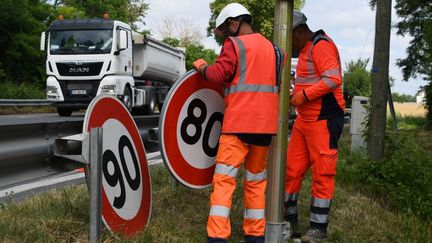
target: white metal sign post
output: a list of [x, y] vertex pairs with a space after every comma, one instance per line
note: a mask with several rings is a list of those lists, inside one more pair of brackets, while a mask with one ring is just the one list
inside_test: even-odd
[[90, 148], [89, 155], [90, 161], [92, 161], [90, 169], [91, 169], [90, 176], [90, 205], [89, 210], [90, 208], [89, 216], [90, 214], [89, 227], [89, 242], [95, 242], [100, 239], [101, 231], [101, 170], [101, 161], [103, 134], [103, 128], [92, 128], [90, 131]]
[[218, 142], [221, 130], [224, 108], [223, 92], [222, 85], [220, 84], [204, 80], [203, 76], [195, 71], [190, 71], [177, 80], [166, 97], [164, 105], [161, 112], [159, 124], [159, 138], [161, 149], [161, 154], [165, 164], [172, 175], [182, 184], [188, 187], [198, 189], [207, 187], [211, 185], [214, 169], [214, 163], [218, 147]]

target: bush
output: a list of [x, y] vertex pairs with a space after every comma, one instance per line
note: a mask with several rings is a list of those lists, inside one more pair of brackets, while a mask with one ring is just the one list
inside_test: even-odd
[[366, 155], [358, 154], [346, 154], [346, 156], [341, 155], [341, 158], [338, 169], [338, 180], [359, 185], [376, 196], [383, 199], [391, 208], [408, 213], [412, 213], [424, 221], [432, 220], [432, 165], [431, 160], [421, 147], [413, 134], [391, 134], [386, 139], [386, 151], [385, 158], [381, 161], [369, 160]]
[[39, 85], [27, 83], [23, 83], [19, 85], [17, 85], [11, 82], [5, 82], [0, 84], [0, 98], [3, 99], [42, 99], [46, 98], [45, 90], [41, 87]]
[[429, 122], [432, 122], [432, 82], [430, 83], [424, 87], [425, 91], [425, 106], [427, 110], [427, 118]]

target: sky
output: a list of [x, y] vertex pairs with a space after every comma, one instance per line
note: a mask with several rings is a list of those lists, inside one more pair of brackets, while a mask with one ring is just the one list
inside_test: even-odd
[[[340, 52], [343, 71], [346, 67], [346, 62], [369, 58], [369, 69], [373, 61], [375, 13], [369, 6], [369, 0], [306, 0], [305, 5], [301, 11], [307, 16], [310, 29], [314, 31], [322, 29], [332, 38], [338, 47]], [[146, 0], [150, 5], [150, 9], [145, 18], [146, 28], [150, 29], [152, 34], [155, 38], [159, 38], [158, 34], [162, 20], [169, 19], [173, 21], [186, 22], [201, 32], [203, 38], [202, 43], [208, 48], [213, 49], [219, 54], [220, 48], [212, 37], [206, 37], [206, 30], [210, 16], [209, 4], [214, 0]], [[391, 31], [389, 73], [395, 80], [395, 84], [392, 88], [392, 92], [403, 94], [415, 95], [421, 86], [426, 84], [421, 78], [411, 79], [408, 82], [402, 81], [402, 73], [400, 68], [396, 66], [396, 60], [401, 59], [406, 57], [406, 49], [411, 38], [408, 36], [403, 37], [396, 35], [396, 27]], [[392, 12], [392, 27], [399, 20], [393, 7]]]

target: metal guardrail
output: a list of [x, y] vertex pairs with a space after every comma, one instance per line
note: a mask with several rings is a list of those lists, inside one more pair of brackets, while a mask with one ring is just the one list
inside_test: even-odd
[[[54, 156], [53, 151], [55, 139], [81, 133], [82, 129], [83, 118], [74, 117], [68, 120], [62, 119], [55, 121], [45, 121], [29, 122], [21, 124], [0, 124], [0, 189], [12, 186], [21, 182], [34, 180], [41, 177], [69, 170], [75, 168], [76, 163], [63, 158]], [[153, 146], [152, 150], [157, 150], [157, 144], [148, 144], [148, 130], [158, 126], [159, 116], [141, 116], [134, 118], [142, 138], [147, 148]]]
[[26, 106], [48, 106], [52, 104], [52, 102], [45, 99], [0, 99], [0, 107], [7, 107]]

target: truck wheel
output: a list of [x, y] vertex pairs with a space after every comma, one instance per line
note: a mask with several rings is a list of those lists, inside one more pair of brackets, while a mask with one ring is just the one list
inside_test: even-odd
[[60, 116], [64, 117], [68, 117], [71, 116], [71, 115], [73, 111], [73, 109], [69, 108], [57, 107], [57, 112]]
[[126, 87], [124, 91], [123, 98], [122, 97], [122, 102], [126, 107], [129, 112], [133, 111], [132, 110], [132, 100], [131, 89], [128, 87]]
[[162, 112], [162, 108], [164, 103], [158, 103], [158, 108], [160, 114]]
[[144, 106], [144, 111], [146, 115], [151, 115], [155, 113], [156, 105], [156, 95], [154, 91], [150, 91], [149, 94], [148, 100], [147, 101], [147, 105]]

